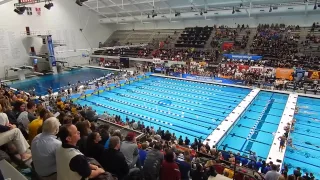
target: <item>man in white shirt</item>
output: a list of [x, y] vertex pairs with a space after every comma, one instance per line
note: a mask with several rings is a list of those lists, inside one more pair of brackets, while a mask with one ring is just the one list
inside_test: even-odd
[[58, 119], [54, 117], [52, 117], [44, 121], [42, 128], [42, 133], [37, 135], [33, 140], [31, 146], [31, 152], [33, 156], [33, 164], [36, 172], [41, 180], [57, 180], [57, 176], [56, 157], [56, 149], [61, 146], [61, 141], [58, 140], [56, 136], [59, 130], [59, 126], [60, 124]]

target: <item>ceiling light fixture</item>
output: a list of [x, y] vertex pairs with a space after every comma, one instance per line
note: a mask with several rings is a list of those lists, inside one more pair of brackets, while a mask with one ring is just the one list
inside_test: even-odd
[[83, 2], [89, 1], [87, 0], [76, 0], [76, 4], [78, 4], [80, 6], [84, 5], [83, 4]]
[[24, 13], [26, 9], [26, 7], [24, 6], [22, 7], [16, 7], [16, 9], [14, 9], [14, 13], [15, 12], [20, 15], [24, 14]]
[[52, 9], [50, 8], [54, 6], [52, 2], [48, 1], [48, 4], [45, 4], [44, 7], [49, 10]]

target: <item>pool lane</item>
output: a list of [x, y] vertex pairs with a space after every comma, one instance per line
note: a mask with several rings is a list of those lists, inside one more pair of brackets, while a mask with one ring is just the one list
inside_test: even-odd
[[315, 175], [316, 179], [320, 179], [320, 136], [319, 132], [320, 124], [320, 99], [304, 97], [298, 97], [297, 105], [299, 108], [298, 112], [295, 116], [296, 122], [294, 131], [290, 135], [293, 141], [294, 148], [290, 147], [287, 147], [284, 162], [289, 168], [289, 173], [293, 173], [294, 169], [300, 166], [303, 173], [312, 173]]
[[[118, 115], [127, 115], [133, 119], [142, 121], [147, 125], [156, 127], [162, 126], [171, 132], [175, 132], [177, 136], [181, 135], [184, 139], [187, 135], [190, 138], [204, 138], [214, 130], [221, 122], [238, 104], [250, 91], [239, 88], [231, 88], [227, 87], [193, 83], [186, 81], [172, 81], [169, 79], [154, 77], [118, 88], [89, 97], [85, 100], [77, 101], [81, 104], [89, 103], [101, 111], [104, 109]], [[175, 85], [168, 85], [174, 87], [166, 87], [168, 82], [175, 83]], [[188, 85], [188, 88], [178, 89], [176, 88]], [[193, 93], [190, 89], [197, 91]], [[223, 95], [225, 89], [226, 95]]]
[[288, 96], [288, 95], [272, 93], [268, 92], [260, 91], [256, 98], [255, 98], [251, 104], [241, 116], [235, 125], [233, 129], [229, 132], [227, 136], [220, 144], [219, 149], [223, 149], [224, 146], [226, 149], [235, 152], [239, 152], [245, 155], [249, 155], [251, 150], [252, 151], [256, 152], [259, 157], [265, 159], [267, 158], [273, 139], [273, 133], [277, 130]]

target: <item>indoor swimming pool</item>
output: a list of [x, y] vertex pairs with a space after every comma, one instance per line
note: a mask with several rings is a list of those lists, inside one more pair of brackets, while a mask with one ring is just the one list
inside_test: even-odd
[[111, 71], [101, 69], [87, 68], [83, 68], [79, 69], [75, 69], [54, 75], [47, 75], [30, 78], [27, 79], [22, 81], [18, 81], [6, 82], [11, 87], [26, 91], [26, 92], [30, 92], [34, 87], [36, 95], [45, 95], [49, 93], [47, 91], [51, 86], [54, 92], [55, 92], [59, 90], [59, 88], [67, 86], [70, 81], [70, 84], [75, 84], [79, 81], [83, 82], [85, 81], [89, 81], [95, 78], [101, 77], [111, 72]]
[[78, 104], [93, 106], [99, 115], [106, 111], [110, 114], [120, 115], [124, 120], [127, 116], [131, 119], [142, 122], [146, 126], [153, 126], [156, 130], [160, 127], [166, 131], [174, 132], [177, 137], [182, 136], [183, 140], [187, 135], [192, 143], [195, 137], [204, 140], [220, 123], [239, 103], [250, 91], [250, 89], [229, 87], [225, 86], [201, 83], [157, 77], [151, 77], [145, 80], [137, 82], [118, 88], [95, 95], [89, 97], [85, 100], [77, 100]]
[[320, 177], [320, 136], [319, 132], [320, 126], [320, 99], [304, 97], [298, 97], [297, 106], [298, 104], [299, 109], [298, 113], [294, 115], [296, 120], [294, 131], [290, 135], [293, 141], [293, 147], [288, 146], [286, 152], [284, 162], [289, 168], [289, 173], [293, 173], [294, 170], [298, 167], [300, 167], [303, 174], [307, 172], [309, 173], [313, 173], [318, 180]]
[[277, 131], [280, 120], [288, 98], [288, 95], [269, 92], [260, 91], [259, 93], [253, 101], [241, 116], [225, 138], [219, 143], [219, 149], [223, 149], [225, 146], [225, 150], [235, 152], [235, 153], [239, 152], [245, 155], [249, 155], [251, 151], [256, 152], [258, 157], [262, 159], [266, 159], [268, 155], [270, 148], [274, 138], [273, 133]]

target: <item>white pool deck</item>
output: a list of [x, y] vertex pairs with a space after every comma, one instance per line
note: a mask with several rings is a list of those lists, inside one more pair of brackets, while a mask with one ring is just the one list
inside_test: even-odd
[[286, 123], [291, 123], [294, 116], [295, 109], [298, 97], [298, 95], [296, 94], [290, 94], [289, 96], [283, 113], [277, 130], [275, 134], [274, 139], [267, 158], [267, 162], [268, 162], [272, 161], [274, 164], [282, 166], [283, 161], [286, 150], [286, 145], [281, 153], [279, 150], [280, 141], [277, 139], [285, 133], [284, 127], [288, 124]]
[[251, 103], [258, 94], [260, 91], [260, 89], [253, 89], [238, 105], [218, 126], [206, 139], [206, 140], [204, 143], [208, 142], [210, 147], [215, 146], [216, 146], [223, 137], [228, 133], [229, 129], [233, 127], [233, 126], [241, 115]]

